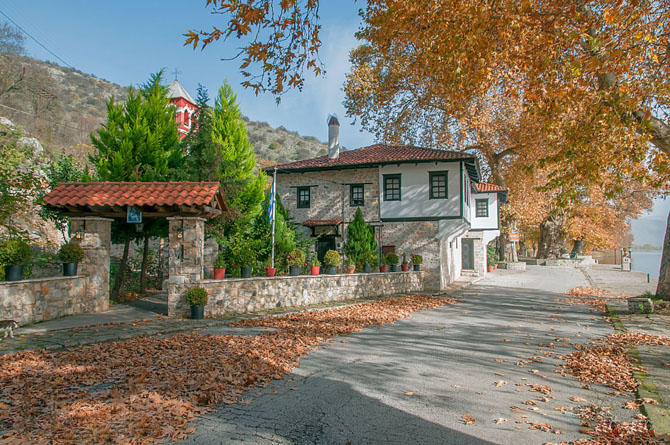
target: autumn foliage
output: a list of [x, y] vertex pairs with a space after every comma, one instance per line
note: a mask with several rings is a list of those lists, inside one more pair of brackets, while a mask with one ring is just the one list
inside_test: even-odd
[[237, 324], [247, 326], [276, 326], [279, 330], [256, 336], [221, 336], [196, 334], [178, 334], [167, 338], [139, 337], [127, 341], [84, 346], [61, 352], [40, 350], [0, 356], [0, 420], [8, 431], [1, 439], [11, 443], [147, 443], [160, 439], [180, 439], [195, 430], [187, 424], [216, 405], [235, 403], [243, 392], [251, 387], [267, 385], [272, 379], [281, 379], [297, 365], [300, 358], [320, 343], [336, 335], [346, 335], [368, 326], [391, 323], [416, 311], [451, 304], [455, 300], [426, 296], [412, 296], [365, 303], [340, 308], [249, 320]]

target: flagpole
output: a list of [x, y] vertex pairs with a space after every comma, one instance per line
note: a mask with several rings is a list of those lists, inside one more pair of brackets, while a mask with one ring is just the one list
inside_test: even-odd
[[276, 176], [277, 170], [275, 166], [273, 177], [272, 192], [272, 203], [271, 201], [272, 209], [272, 233], [271, 256], [271, 267], [274, 268], [275, 266], [275, 232], [276, 198]]

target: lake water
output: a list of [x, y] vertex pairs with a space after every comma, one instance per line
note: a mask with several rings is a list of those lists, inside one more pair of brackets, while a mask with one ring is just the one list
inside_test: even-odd
[[635, 251], [631, 252], [632, 266], [632, 270], [650, 274], [653, 279], [658, 279], [662, 254], [662, 251], [658, 250], [659, 251]]

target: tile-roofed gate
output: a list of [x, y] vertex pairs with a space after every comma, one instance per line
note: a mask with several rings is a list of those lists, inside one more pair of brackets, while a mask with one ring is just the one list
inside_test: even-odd
[[167, 218], [169, 225], [169, 253], [168, 312], [169, 316], [185, 315], [187, 308], [184, 297], [186, 290], [203, 278], [204, 222], [209, 218], [216, 217], [227, 209], [218, 182], [65, 182], [58, 185], [42, 199], [46, 207], [70, 218], [70, 231], [76, 234], [72, 240], [81, 244], [86, 256], [80, 265], [82, 274], [89, 277], [89, 292], [94, 292], [98, 310], [108, 309], [109, 295], [111, 235], [111, 222], [116, 219], [127, 219], [130, 214], [139, 215], [143, 218]]

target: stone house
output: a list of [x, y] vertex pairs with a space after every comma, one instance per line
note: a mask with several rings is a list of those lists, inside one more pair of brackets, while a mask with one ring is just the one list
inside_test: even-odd
[[440, 290], [464, 273], [480, 275], [486, 273], [486, 245], [499, 235], [499, 204], [506, 199], [507, 188], [482, 183], [478, 163], [473, 154], [408, 146], [375, 145], [342, 152], [339, 147], [339, 123], [333, 115], [329, 119], [329, 155], [270, 167], [265, 169], [271, 176], [276, 168], [277, 194], [295, 222], [316, 238], [315, 253], [321, 260], [327, 250], [334, 249], [341, 252], [347, 237], [346, 229], [359, 207], [367, 223], [374, 227], [380, 253], [422, 254], [427, 287]]

